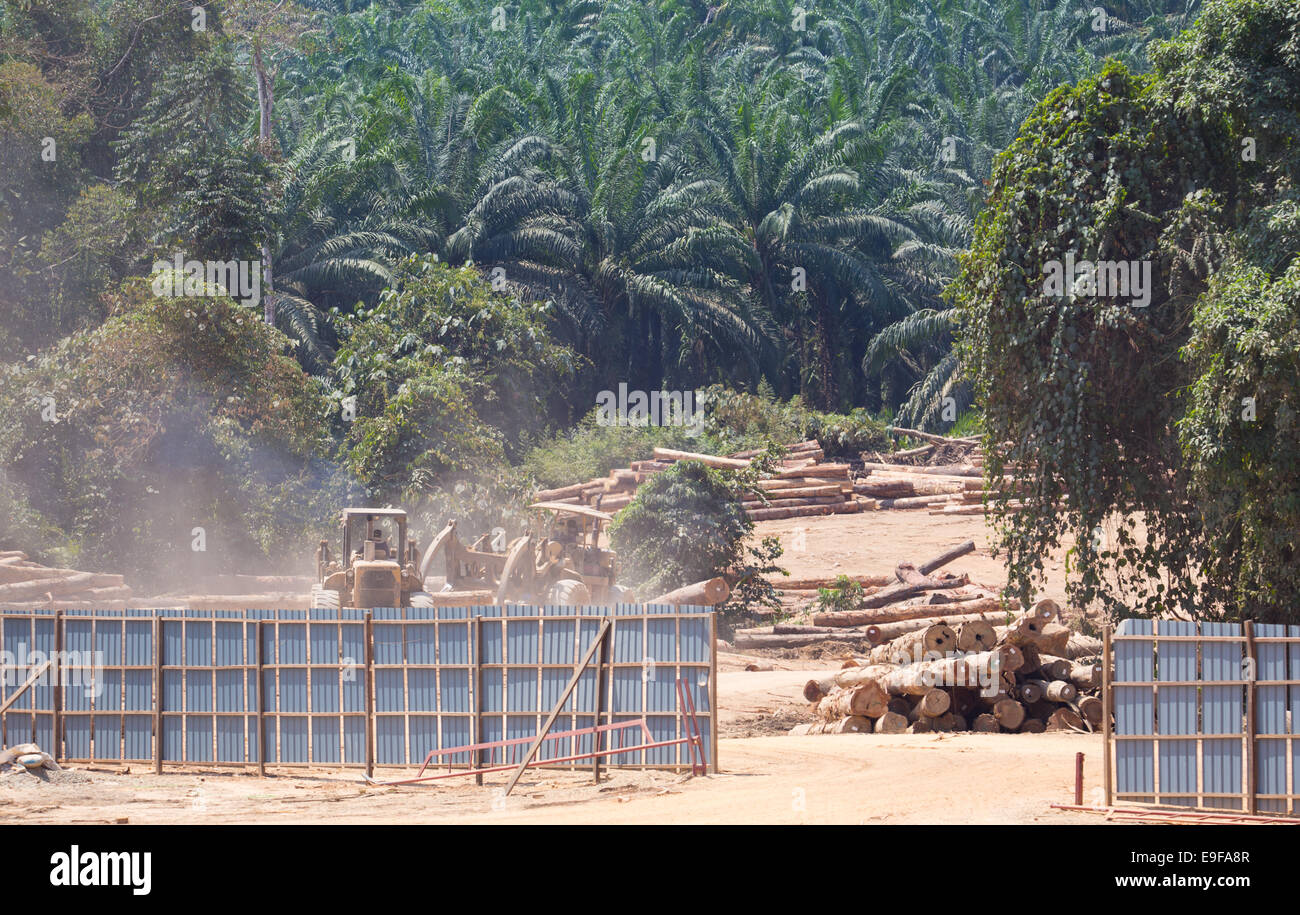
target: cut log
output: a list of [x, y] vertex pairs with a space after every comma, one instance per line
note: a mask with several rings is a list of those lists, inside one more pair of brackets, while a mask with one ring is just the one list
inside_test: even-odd
[[1046, 730], [1044, 720], [1037, 718], [1027, 717], [1021, 725], [1018, 731], [1020, 733], [1042, 733]]
[[0, 585], [0, 601], [19, 601], [32, 598], [41, 598], [48, 594], [57, 597], [61, 595], [71, 594], [96, 586], [117, 586], [122, 584], [121, 576], [99, 576], [93, 573], [84, 572], [65, 577], [46, 577], [12, 584]]
[[1026, 684], [1035, 683], [1040, 687], [1044, 699], [1051, 702], [1060, 704], [1073, 702], [1078, 697], [1078, 691], [1070, 681], [1034, 679], [1025, 681]]
[[945, 623], [955, 628], [966, 622], [983, 621], [995, 626], [1000, 615], [994, 615], [979, 613], [966, 613], [954, 616], [933, 616], [867, 626], [866, 631], [873, 645], [878, 645], [892, 640], [906, 633], [938, 623]]
[[956, 559], [973, 552], [975, 548], [974, 542], [968, 540], [941, 553], [916, 567], [916, 571], [926, 576]]
[[534, 501], [552, 501], [581, 495], [586, 484], [578, 483], [554, 489], [542, 490], [537, 491], [534, 496]]
[[1068, 638], [1064, 656], [1071, 659], [1088, 658], [1098, 656], [1102, 653], [1103, 646], [1101, 640], [1075, 632], [1071, 632]]
[[1082, 716], [1095, 727], [1102, 724], [1103, 711], [1104, 707], [1101, 699], [1095, 696], [1083, 696], [1078, 699], [1077, 709]]
[[722, 577], [717, 577], [691, 584], [666, 593], [644, 603], [651, 604], [666, 604], [680, 606], [715, 606], [726, 600], [730, 593], [730, 587]]
[[887, 644], [876, 647], [868, 657], [874, 663], [906, 664], [941, 658], [956, 649], [957, 637], [956, 633], [950, 626], [940, 623], [904, 635]]
[[996, 635], [995, 628], [990, 622], [983, 620], [974, 620], [960, 623], [957, 628], [957, 649], [961, 651], [974, 652], [988, 651], [994, 648], [996, 644]]
[[1073, 663], [1066, 659], [1049, 654], [1040, 653], [1040, 661], [1039, 672], [1043, 679], [1058, 680], [1070, 680], [1073, 667]]
[[[887, 606], [859, 610], [835, 611], [814, 614], [812, 621], [817, 626], [849, 626], [878, 625], [913, 620], [1002, 613], [1001, 618], [1006, 619], [1006, 613], [1019, 604], [1007, 604], [1007, 611], [1003, 611], [1003, 601], [995, 598], [972, 598], [939, 604], [925, 603]], [[894, 586], [889, 586], [864, 597], [865, 602]]]
[[816, 715], [823, 720], [835, 720], [850, 716], [878, 717], [887, 711], [888, 695], [880, 684], [874, 681], [870, 681], [850, 688], [837, 688], [818, 702], [815, 708]]
[[[769, 579], [779, 590], [803, 590], [816, 591], [817, 589], [831, 587], [835, 584], [837, 578], [799, 579], [794, 578], [782, 579], [775, 578]], [[848, 575], [847, 577], [865, 587], [880, 587], [890, 584], [895, 580], [892, 576], [878, 575]]]
[[1050, 731], [1075, 730], [1083, 730], [1083, 722], [1079, 714], [1067, 707], [1059, 707], [1049, 716], [1045, 724], [1045, 730]]
[[993, 707], [992, 714], [1001, 726], [1010, 732], [1018, 729], [1025, 719], [1026, 715], [1025, 708], [1021, 703], [1013, 699], [1007, 698], [998, 701]]
[[915, 720], [917, 716], [937, 717], [947, 713], [951, 707], [951, 696], [946, 690], [939, 688], [932, 688], [918, 697], [912, 707], [908, 720]]
[[890, 710], [876, 720], [874, 729], [874, 733], [897, 734], [907, 732], [909, 725], [906, 717]]
[[976, 438], [954, 438], [928, 433], [906, 428], [890, 426], [886, 428], [886, 432], [895, 436], [905, 436], [939, 444], [949, 444], [974, 447], [980, 445], [980, 440]]
[[859, 501], [833, 503], [798, 507], [757, 509], [746, 511], [747, 516], [753, 521], [778, 520], [806, 517], [826, 516], [836, 514], [856, 513], [872, 509], [872, 505]]
[[994, 672], [1000, 669], [1005, 675], [1019, 660], [1019, 651], [1013, 646], [1003, 646], [996, 650], [979, 654], [911, 664], [895, 668], [879, 680], [891, 695], [919, 695], [936, 686], [950, 687], [959, 686], [981, 688], [994, 679]]
[[1036, 641], [1040, 654], [1062, 657], [1067, 653], [1068, 642], [1071, 631], [1067, 626], [1054, 622], [1049, 622], [1043, 625], [1042, 630]]
[[836, 464], [806, 463], [801, 466], [788, 467], [775, 473], [774, 477], [782, 479], [794, 477], [811, 477], [848, 479], [850, 468], [848, 464]]
[[853, 716], [830, 722], [819, 722], [797, 725], [788, 733], [792, 736], [857, 733], [871, 733], [873, 729], [873, 723], [870, 718]]
[[1102, 663], [1086, 664], [1073, 662], [1068, 679], [1081, 691], [1093, 689], [1100, 687], [1102, 683]]
[[750, 466], [751, 461], [740, 459], [734, 459], [712, 455], [681, 451], [656, 447], [653, 452], [655, 460], [674, 461], [695, 461], [711, 467], [722, 469], [744, 469]]
[[1041, 701], [1044, 696], [1044, 692], [1041, 681], [1033, 680], [1025, 680], [1016, 687], [1014, 697], [1019, 701], [1026, 705], [1032, 705]]
[[890, 464], [878, 462], [862, 461], [863, 469], [869, 471], [874, 475], [878, 472], [889, 472], [896, 471], [922, 475], [958, 476], [974, 478], [982, 478], [982, 469], [972, 464], [922, 465]]
[[1001, 727], [997, 719], [991, 713], [981, 713], [974, 718], [971, 725], [971, 730], [976, 732], [985, 733], [1000, 733]]
[[758, 649], [797, 648], [828, 641], [855, 642], [870, 643], [865, 629], [836, 629], [834, 635], [818, 633], [805, 635], [780, 635], [772, 634], [736, 635], [735, 644], [737, 649]]

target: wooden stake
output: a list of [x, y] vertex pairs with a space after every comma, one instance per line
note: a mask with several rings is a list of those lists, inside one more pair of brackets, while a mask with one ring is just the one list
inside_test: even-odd
[[364, 617], [364, 659], [365, 663], [364, 686], [364, 703], [366, 719], [365, 732], [365, 764], [367, 777], [373, 777], [375, 759], [374, 736], [374, 706], [372, 690], [373, 682], [373, 628], [372, 611], [366, 610]]
[[601, 626], [592, 644], [587, 651], [543, 726], [530, 745], [528, 750], [511, 777], [503, 793], [503, 797], [508, 796], [546, 737], [598, 648], [602, 645], [609, 631], [611, 624], [611, 618], [607, 617], [602, 620]]
[[154, 764], [155, 774], [161, 774], [163, 767], [163, 730], [162, 645], [163, 626], [161, 618], [156, 610], [153, 622], [154, 710]]
[[258, 773], [260, 777], [265, 777], [266, 773], [265, 690], [265, 675], [264, 621], [259, 619], [255, 625], [257, 681], [257, 727]]
[[1111, 686], [1111, 629], [1108, 623], [1103, 630], [1102, 681], [1102, 690], [1103, 712], [1102, 719], [1104, 758], [1103, 775], [1105, 804], [1108, 808], [1113, 804], [1112, 763], [1112, 723], [1113, 701]]
[[1249, 661], [1249, 677], [1246, 689], [1246, 740], [1245, 751], [1247, 812], [1252, 815], [1258, 812], [1257, 790], [1257, 759], [1255, 751], [1257, 725], [1256, 720], [1256, 703], [1257, 657], [1254, 636], [1253, 621], [1247, 620], [1244, 626], [1247, 654]]
[[54, 615], [54, 654], [52, 659], [52, 721], [53, 727], [51, 755], [56, 763], [60, 759], [63, 742], [62, 725], [62, 686], [63, 672], [61, 663], [63, 650], [63, 618], [62, 611], [56, 611]]

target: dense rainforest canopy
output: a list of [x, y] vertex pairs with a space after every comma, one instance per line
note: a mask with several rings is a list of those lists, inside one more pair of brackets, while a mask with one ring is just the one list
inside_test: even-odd
[[[1080, 530], [1131, 504], [1100, 476], [1130, 467], [1148, 490], [1180, 494], [1169, 532], [1205, 542], [1193, 495], [1224, 483], [1241, 497], [1207, 522], [1228, 543], [1278, 543], [1259, 462], [1277, 441], [1225, 436], [1222, 407], [1254, 382], [1234, 369], [1241, 360], [1284, 374], [1278, 349], [1242, 323], [1258, 301], [1270, 306], [1257, 320], [1289, 333], [1295, 149], [1294, 5], [1277, 0], [856, 0], [743, 2], [531, 0], [493, 5], [451, 0], [5, 0], [0, 3], [0, 320], [0, 543], [78, 555], [82, 563], [159, 575], [202, 525], [223, 545], [208, 558], [279, 565], [298, 557], [341, 499], [406, 500], [487, 523], [531, 481], [555, 484], [642, 454], [652, 441], [717, 448], [813, 433], [845, 451], [882, 444], [881, 419], [937, 430], [986, 419], [992, 440], [1051, 447], [1043, 462], [1113, 460], [1090, 480], [1099, 497]], [[1006, 271], [1027, 252], [1097, 254], [1110, 237], [1126, 252], [1163, 251], [1148, 319], [1083, 318], [1098, 346], [1123, 350], [1102, 377], [1085, 362], [1049, 369], [1057, 335], [1076, 322], [1024, 321]], [[677, 428], [609, 429], [591, 421], [599, 392], [618, 388], [711, 391], [703, 442]], [[256, 291], [206, 277], [186, 286], [186, 264], [238, 263], [262, 269]], [[1260, 143], [1256, 170], [1219, 168], [1247, 135]], [[1288, 423], [1293, 395], [1278, 394], [1267, 415]], [[1090, 493], [1077, 476], [1042, 496]], [[170, 271], [183, 295], [160, 294], [157, 279]], [[1013, 546], [1010, 558], [1025, 572], [1033, 559]], [[1211, 23], [1188, 32], [1205, 7]], [[1212, 287], [1214, 307], [1194, 305]]]

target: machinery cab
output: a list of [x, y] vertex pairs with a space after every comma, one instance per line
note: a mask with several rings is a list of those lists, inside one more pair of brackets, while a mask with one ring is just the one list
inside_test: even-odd
[[614, 552], [600, 545], [605, 526], [611, 518], [608, 514], [590, 508], [562, 503], [540, 502], [530, 506], [533, 510], [548, 513], [539, 527], [545, 532], [539, 548], [539, 559], [553, 562], [560, 576], [577, 578], [585, 584], [594, 602], [601, 604], [616, 596], [617, 558]]
[[412, 594], [422, 591], [422, 581], [415, 568], [416, 543], [407, 539], [407, 516], [403, 510], [388, 508], [346, 508], [341, 515], [341, 552], [337, 558], [332, 556], [327, 541], [321, 541], [317, 554], [318, 590], [338, 594], [337, 606], [363, 609], [410, 606]]

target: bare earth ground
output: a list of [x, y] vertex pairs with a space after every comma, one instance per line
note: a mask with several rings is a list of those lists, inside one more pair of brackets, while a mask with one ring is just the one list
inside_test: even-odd
[[[501, 796], [507, 774], [487, 775], [483, 787], [463, 778], [411, 787], [366, 787], [357, 773], [324, 770], [269, 777], [213, 771], [151, 773], [102, 767], [51, 773], [46, 781], [24, 772], [0, 777], [0, 823], [437, 823], [564, 824], [1102, 823], [1100, 815], [1052, 810], [1052, 803], [1072, 803], [1075, 753], [1085, 752], [1085, 802], [1092, 802], [1101, 780], [1101, 737], [1068, 733], [1013, 735], [968, 734], [785, 736], [790, 727], [809, 718], [800, 690], [809, 677], [840, 667], [835, 661], [759, 657], [722, 651], [719, 656], [720, 774], [700, 777], [655, 771], [608, 770], [598, 787], [588, 774], [530, 769], [508, 799]], [[980, 516], [945, 518], [913, 510], [760, 523], [759, 534], [780, 534], [788, 552], [783, 562], [794, 576], [889, 572], [899, 560], [919, 561], [963, 540], [974, 539], [979, 550], [952, 565], [988, 585], [1006, 580], [1000, 564], [988, 557], [988, 533]], [[1059, 555], [1050, 560], [1047, 596], [1062, 601], [1062, 568]], [[802, 528], [804, 549], [792, 549]], [[408, 774], [378, 772], [379, 780]]]

